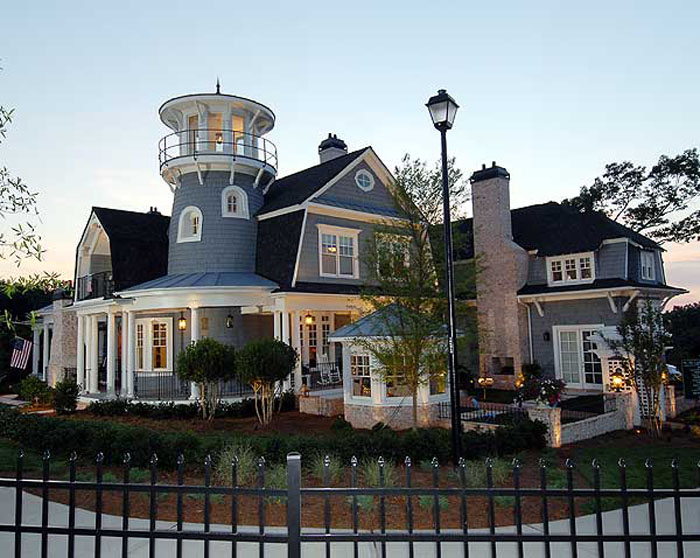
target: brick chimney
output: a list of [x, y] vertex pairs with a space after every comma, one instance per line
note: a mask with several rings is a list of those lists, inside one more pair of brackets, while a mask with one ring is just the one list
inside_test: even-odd
[[336, 134], [329, 133], [327, 139], [325, 139], [320, 143], [318, 148], [320, 163], [324, 163], [331, 160], [344, 155], [348, 153], [347, 145], [343, 140], [338, 138]]
[[526, 310], [517, 302], [517, 293], [527, 280], [528, 253], [513, 241], [510, 205], [509, 181], [510, 176], [506, 169], [493, 162], [491, 167], [482, 166], [481, 170], [474, 172], [470, 179], [472, 189], [474, 250], [478, 272], [476, 280], [480, 346], [480, 374], [494, 377], [496, 386], [511, 387], [519, 374], [523, 363], [527, 362], [528, 348]]

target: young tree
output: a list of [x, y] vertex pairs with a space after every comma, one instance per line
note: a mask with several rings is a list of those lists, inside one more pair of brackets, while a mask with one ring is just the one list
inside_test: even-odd
[[[403, 219], [387, 220], [376, 227], [374, 236], [368, 242], [363, 258], [369, 276], [368, 287], [363, 290], [362, 297], [367, 313], [375, 313], [381, 335], [360, 340], [377, 362], [383, 378], [394, 385], [403, 385], [412, 397], [413, 428], [418, 426], [418, 389], [434, 379], [444, 378], [446, 371], [446, 300], [441, 290], [429, 234], [429, 225], [439, 220], [440, 201], [442, 196], [438, 175], [427, 170], [425, 164], [406, 156], [401, 167], [396, 168], [392, 192], [396, 206]], [[452, 167], [451, 178], [459, 182], [461, 173]]]
[[294, 370], [298, 357], [296, 350], [280, 340], [268, 338], [248, 342], [236, 355], [237, 376], [241, 382], [249, 385], [253, 388], [256, 414], [261, 425], [265, 426], [269, 424], [273, 417], [275, 397], [281, 396], [281, 384]]
[[700, 303], [696, 302], [682, 306], [678, 306], [667, 312], [664, 315], [667, 327], [673, 338], [673, 349], [668, 352], [668, 361], [672, 364], [680, 366], [683, 359], [692, 359], [700, 357]]
[[700, 239], [700, 210], [693, 206], [700, 196], [700, 162], [697, 149], [693, 148], [673, 157], [661, 156], [656, 164], [649, 171], [644, 165], [636, 165], [628, 161], [606, 165], [604, 175], [595, 179], [591, 186], [582, 186], [579, 195], [563, 202], [583, 212], [592, 211], [602, 211], [612, 219], [625, 225], [637, 232], [645, 234], [660, 242], [688, 242]]
[[[607, 342], [620, 358], [628, 378], [637, 393], [640, 415], [646, 420], [649, 432], [656, 437], [660, 434], [663, 420], [660, 398], [663, 381], [662, 376], [666, 369], [664, 358], [665, 349], [671, 345], [671, 337], [665, 327], [662, 314], [651, 299], [645, 299], [638, 305], [636, 300], [624, 314], [618, 330], [621, 339], [608, 339]], [[647, 402], [647, 409], [642, 403], [644, 398]]]
[[179, 353], [176, 364], [177, 375], [180, 379], [198, 384], [200, 395], [200, 402], [203, 418], [207, 420], [212, 420], [219, 402], [219, 382], [231, 379], [235, 376], [236, 367], [235, 352], [232, 347], [209, 338], [204, 338], [192, 343]]

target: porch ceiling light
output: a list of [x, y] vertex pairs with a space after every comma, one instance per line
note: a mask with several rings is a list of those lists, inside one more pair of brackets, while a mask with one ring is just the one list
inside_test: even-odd
[[179, 331], [183, 331], [187, 329], [187, 320], [182, 313], [181, 314], [177, 322], [177, 326]]
[[305, 315], [304, 322], [306, 325], [313, 325], [315, 321], [315, 320], [314, 316], [310, 313], [308, 313]]
[[451, 129], [456, 115], [457, 110], [459, 107], [452, 97], [443, 89], [439, 89], [437, 95], [431, 97], [426, 105], [428, 109], [435, 128], [439, 130], [447, 130]]

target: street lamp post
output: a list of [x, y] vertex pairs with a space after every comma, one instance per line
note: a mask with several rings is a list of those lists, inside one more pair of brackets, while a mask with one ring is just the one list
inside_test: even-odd
[[448, 374], [450, 381], [451, 426], [453, 466], [456, 466], [461, 455], [461, 423], [459, 389], [457, 379], [457, 334], [453, 255], [451, 220], [448, 177], [446, 133], [452, 127], [458, 106], [445, 90], [441, 89], [438, 94], [430, 98], [426, 104], [435, 128], [441, 133], [443, 207], [444, 247], [445, 258], [449, 329], [448, 340]]

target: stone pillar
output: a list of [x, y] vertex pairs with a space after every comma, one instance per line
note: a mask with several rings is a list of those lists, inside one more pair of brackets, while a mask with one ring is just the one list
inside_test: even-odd
[[107, 327], [106, 332], [107, 338], [106, 373], [107, 393], [111, 395], [115, 394], [115, 381], [116, 347], [116, 316], [114, 312], [110, 310], [107, 315]]
[[45, 381], [47, 380], [47, 376], [48, 368], [50, 360], [50, 343], [49, 324], [46, 322], [44, 322], [43, 329], [43, 348], [42, 361], [41, 378]]
[[557, 448], [561, 446], [561, 409], [557, 407], [551, 407], [536, 405], [527, 408], [527, 412], [530, 419], [534, 421], [539, 421], [543, 423], [547, 426], [547, 446]]
[[39, 347], [41, 339], [40, 338], [40, 332], [39, 328], [35, 326], [33, 330], [32, 360], [32, 372], [35, 376], [39, 376], [39, 361], [40, 351]]
[[[190, 308], [191, 332], [191, 341], [194, 342], [198, 341], [200, 338], [200, 333], [199, 310], [197, 307]], [[194, 400], [198, 400], [200, 397], [200, 393], [199, 386], [195, 382], [191, 382], [191, 392], [190, 399]]]
[[86, 386], [85, 381], [85, 320], [84, 316], [78, 315], [77, 318], [77, 346], [76, 361], [77, 359], [76, 381], [79, 386], [81, 391], [84, 391]]
[[128, 332], [127, 351], [127, 380], [126, 385], [127, 393], [127, 397], [132, 398], [134, 397], [134, 385], [135, 363], [136, 335], [135, 320], [135, 316], [134, 312], [128, 312], [127, 317], [127, 328]]
[[98, 354], [98, 322], [96, 313], [88, 316], [89, 330], [89, 354], [90, 372], [88, 382], [88, 393], [96, 393], [99, 391]]
[[128, 376], [129, 370], [128, 362], [129, 340], [129, 325], [128, 312], [123, 311], [121, 315], [121, 345], [120, 349], [121, 359], [121, 370], [119, 371], [121, 375], [121, 390], [120, 395], [123, 397], [127, 396], [128, 390]]

